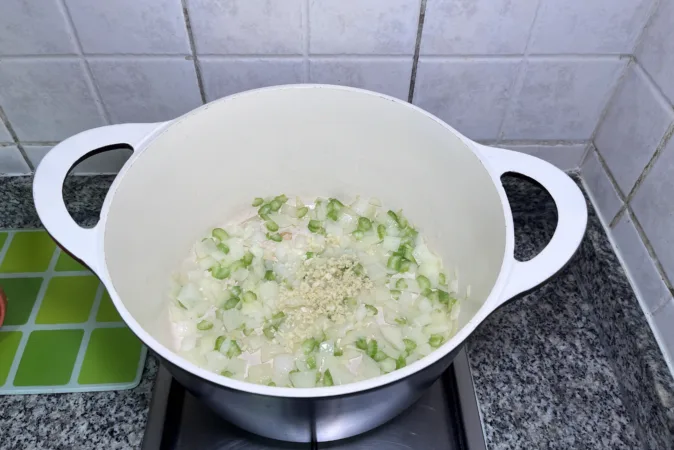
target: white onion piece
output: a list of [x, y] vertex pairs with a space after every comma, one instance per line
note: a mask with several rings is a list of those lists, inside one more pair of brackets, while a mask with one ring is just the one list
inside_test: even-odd
[[290, 380], [293, 387], [300, 388], [311, 388], [316, 386], [316, 370], [310, 370], [303, 372], [294, 372], [290, 374]]

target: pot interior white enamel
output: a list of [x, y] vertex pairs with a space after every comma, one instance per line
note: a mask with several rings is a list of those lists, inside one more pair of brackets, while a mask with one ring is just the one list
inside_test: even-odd
[[442, 257], [450, 274], [455, 268], [459, 275], [461, 297], [470, 285], [471, 296], [461, 304], [460, 326], [464, 326], [490, 294], [503, 264], [507, 239], [504, 209], [494, 181], [477, 156], [455, 135], [429, 116], [384, 98], [355, 91], [331, 89], [279, 89], [241, 95], [215, 103], [172, 124], [149, 144], [123, 175], [110, 203], [105, 228], [105, 260], [110, 280], [127, 312], [165, 347], [173, 347], [166, 315], [168, 280], [195, 241], [210, 228], [251, 209], [250, 204], [254, 197], [283, 193], [313, 199], [318, 195], [349, 199], [358, 194], [381, 199], [384, 205], [403, 209], [407, 217], [427, 236], [433, 249]]
[[[491, 311], [511, 296], [536, 285], [559, 269], [577, 248], [585, 227], [586, 209], [578, 188], [562, 172], [533, 157], [476, 145], [434, 117], [409, 104], [372, 92], [329, 86], [287, 86], [247, 92], [213, 102], [168, 124], [111, 126], [106, 134], [93, 129], [63, 142], [46, 156], [36, 174], [34, 190], [37, 209], [47, 229], [66, 247], [93, 267], [106, 285], [122, 317], [144, 342], [173, 364], [214, 384], [249, 392], [284, 397], [327, 397], [365, 390], [409, 376], [454, 350]], [[348, 385], [325, 388], [296, 389], [261, 386], [229, 379], [196, 367], [175, 353], [167, 312], [169, 278], [189, 252], [191, 245], [210, 228], [249, 210], [252, 198], [283, 193], [310, 199], [320, 196], [347, 198], [359, 195], [380, 198], [385, 206], [403, 209], [407, 217], [426, 235], [432, 249], [441, 256], [449, 273], [458, 274], [460, 297], [470, 294], [461, 304], [458, 334], [434, 353], [402, 369], [380, 377]], [[86, 232], [67, 219], [60, 192], [52, 185], [63, 181], [68, 165], [93, 149], [117, 142], [128, 142], [137, 149], [114, 183], [104, 205], [99, 226]], [[499, 178], [502, 173], [511, 170], [529, 172], [549, 187], [558, 206], [560, 221], [552, 242], [534, 262], [522, 264], [514, 261], [512, 219]]]

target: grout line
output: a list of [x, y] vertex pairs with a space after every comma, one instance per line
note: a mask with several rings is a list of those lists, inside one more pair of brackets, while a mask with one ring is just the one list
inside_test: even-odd
[[417, 72], [420, 53], [420, 49], [425, 18], [426, 6], [427, 0], [420, 0], [420, 8], [416, 40], [415, 41], [415, 48], [412, 62], [412, 66], [410, 76], [410, 85], [408, 93], [408, 102], [413, 103]]
[[69, 32], [74, 39], [77, 55], [76, 55], [83, 65], [85, 75], [85, 81], [91, 93], [97, 109], [106, 124], [112, 123], [109, 112], [105, 106], [99, 89], [88, 62], [83, 56], [83, 51], [81, 42], [69, 10], [64, 0], [58, 0], [56, 5], [60, 8], [66, 19], [65, 22]]
[[2, 231], [8, 233], [8, 235], [4, 243], [4, 247], [0, 248], [0, 263], [3, 261], [6, 254], [13, 239], [15, 232], [4, 230]]
[[649, 255], [654, 263], [659, 274], [673, 297], [674, 297], [674, 288], [671, 281], [667, 275], [656, 253], [644, 231], [636, 215], [629, 206], [627, 212], [631, 221], [632, 221], [638, 234], [647, 250]]
[[187, 5], [185, 0], [181, 0], [182, 10], [183, 10], [184, 20], [187, 32], [191, 54], [193, 60], [196, 77], [199, 91], [203, 105], [207, 103], [201, 68], [197, 54], [195, 40], [192, 31], [191, 22]]
[[515, 77], [510, 87], [509, 97], [497, 132], [497, 139], [499, 142], [503, 140], [504, 134], [504, 128], [506, 121], [515, 105], [516, 99], [521, 91], [523, 86], [528, 62], [529, 48], [531, 43], [533, 32], [537, 22], [539, 11], [544, 0], [539, 0], [535, 11], [533, 19], [528, 31], [528, 35], [523, 54]]
[[581, 140], [529, 140], [507, 139], [503, 139], [498, 141], [502, 144], [515, 145], [537, 145], [546, 146], [567, 145], [571, 145], [588, 144], [589, 141], [585, 139]]
[[302, 7], [303, 38], [303, 62], [304, 82], [307, 83], [310, 81], [310, 65], [309, 61], [310, 47], [310, 22], [309, 18], [310, 10], [310, 0], [304, 0]]
[[[391, 61], [396, 62], [413, 60], [414, 56], [412, 55], [378, 55], [374, 56], [366, 55], [311, 55], [311, 60], [316, 61]], [[299, 59], [296, 57], [288, 57], [284, 59]], [[266, 58], [258, 58], [262, 60]]]
[[74, 387], [79, 386], [78, 379], [87, 348], [90, 340], [91, 334], [96, 325], [95, 320], [103, 295], [105, 289], [102, 283], [99, 280], [99, 283], [90, 312], [87, 322], [83, 324], [84, 333], [81, 342], [80, 346], [72, 371], [70, 380], [67, 385]]
[[0, 122], [4, 124], [14, 142], [12, 143], [8, 143], [8, 145], [15, 145], [28, 166], [30, 171], [33, 172], [35, 169], [20, 141], [18, 136], [10, 123], [8, 118], [0, 104]]
[[[593, 145], [595, 152], [600, 163], [602, 169], [605, 173], [609, 179], [620, 199], [623, 204], [621, 209], [625, 207], [626, 200], [625, 196], [607, 165], [603, 157], [599, 151], [596, 145]], [[609, 223], [609, 228], [611, 226]], [[609, 222], [612, 223], [612, 221]]]
[[635, 57], [634, 59], [635, 63], [635, 71], [637, 72], [645, 79], [648, 86], [656, 95], [656, 101], [662, 102], [664, 106], [670, 109], [674, 108], [674, 104], [670, 102], [668, 98], [657, 83]]
[[622, 72], [618, 77], [615, 84], [612, 88], [607, 100], [599, 116], [596, 124], [590, 138], [593, 143], [600, 128], [606, 118], [611, 107], [616, 100], [618, 92], [622, 86], [627, 75], [634, 61], [631, 57], [627, 64], [623, 67]]
[[[60, 251], [57, 245], [54, 250], [46, 272], [41, 273], [42, 281], [37, 297], [26, 324], [22, 325], [22, 334], [20, 342], [15, 353], [15, 356], [6, 379], [5, 386], [13, 385], [15, 375], [18, 369], [20, 361], [28, 341], [29, 336], [34, 329], [36, 317], [40, 308], [48, 287], [49, 282], [53, 274], [54, 269], [57, 262]], [[2, 327], [9, 329], [11, 327]], [[12, 232], [14, 235], [16, 232]]]
[[[661, 139], [649, 161], [647, 163], [637, 179], [634, 185], [626, 197], [625, 204], [629, 206], [629, 204], [641, 185], [645, 180], [648, 174], [667, 145], [674, 132], [674, 123], [671, 123], [667, 130]], [[611, 226], [615, 225], [615, 220], [611, 222]]]
[[651, 6], [651, 9], [648, 14], [647, 18], [639, 35], [635, 41], [635, 43], [631, 51], [631, 55], [635, 56], [637, 50], [641, 44], [644, 38], [646, 30], [647, 30], [655, 19], [656, 15], [655, 13], [658, 11], [661, 1], [662, 0], [655, 0]]
[[585, 162], [587, 161], [588, 157], [591, 153], [594, 146], [593, 142], [591, 139], [587, 144], [586, 148], [581, 158], [580, 159], [578, 169], [580, 171], [582, 171], [582, 167]]

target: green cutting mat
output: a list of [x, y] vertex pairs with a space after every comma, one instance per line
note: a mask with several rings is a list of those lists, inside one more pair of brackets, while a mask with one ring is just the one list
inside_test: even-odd
[[128, 389], [137, 386], [141, 377], [147, 350], [123, 322], [102, 283], [86, 268], [61, 250], [44, 230], [0, 230], [0, 283], [9, 298], [4, 324], [0, 329], [0, 394], [56, 393]]

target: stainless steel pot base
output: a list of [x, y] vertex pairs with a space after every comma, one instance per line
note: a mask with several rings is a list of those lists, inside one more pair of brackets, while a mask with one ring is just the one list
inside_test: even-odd
[[232, 449], [243, 450], [322, 449], [345, 450], [392, 450], [409, 449], [432, 450], [485, 450], [485, 444], [476, 400], [466, 354], [463, 349], [454, 360], [452, 365], [418, 402], [393, 420], [367, 433], [343, 440], [320, 443], [316, 442], [304, 444], [272, 440], [253, 435], [234, 426], [223, 420], [189, 393], [162, 366], [157, 378], [143, 443], [142, 450], [186, 450], [198, 449], [219, 450]]

